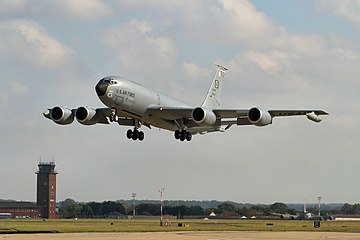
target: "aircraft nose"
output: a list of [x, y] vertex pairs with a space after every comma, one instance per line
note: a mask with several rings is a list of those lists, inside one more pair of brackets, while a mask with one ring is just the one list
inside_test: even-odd
[[108, 85], [109, 87], [109, 82], [101, 81], [96, 85], [95, 89], [96, 91], [96, 92], [99, 97], [102, 96], [104, 96], [106, 92]]

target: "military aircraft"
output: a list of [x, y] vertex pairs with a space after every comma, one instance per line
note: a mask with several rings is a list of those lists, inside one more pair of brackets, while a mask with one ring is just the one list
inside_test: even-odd
[[115, 76], [111, 76], [103, 78], [96, 84], [95, 90], [101, 102], [107, 106], [106, 108], [94, 108], [86, 106], [82, 106], [76, 109], [71, 109], [64, 106], [57, 106], [50, 109], [42, 114], [47, 118], [53, 120], [56, 124], [64, 125], [71, 124], [75, 118], [80, 123], [84, 125], [105, 124], [109, 124], [109, 122], [115, 122], [121, 125], [134, 127], [127, 131], [127, 139], [144, 141], [144, 133], [139, 130], [141, 126], [145, 126], [149, 128], [154, 127], [168, 130], [174, 132], [175, 139], [182, 141], [191, 141], [193, 135], [198, 134], [203, 134], [211, 132], [224, 132], [234, 125], [244, 125], [265, 126], [272, 123], [274, 117], [281, 117], [299, 115], [306, 115], [308, 119], [318, 123], [322, 120], [320, 115], [329, 115], [325, 111], [319, 110], [263, 110], [257, 107], [253, 107], [248, 109], [224, 109], [220, 108], [220, 103], [223, 86], [223, 82], [225, 73], [228, 69], [217, 64], [217, 70], [203, 103], [199, 106], [192, 106], [131, 81]]

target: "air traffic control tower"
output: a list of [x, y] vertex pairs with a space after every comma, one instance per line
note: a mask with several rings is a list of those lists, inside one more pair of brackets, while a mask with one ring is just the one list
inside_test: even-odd
[[55, 162], [39, 162], [38, 167], [40, 169], [36, 172], [37, 176], [37, 205], [40, 206], [40, 214], [42, 218], [57, 218], [56, 205], [56, 176], [57, 172], [55, 170]]

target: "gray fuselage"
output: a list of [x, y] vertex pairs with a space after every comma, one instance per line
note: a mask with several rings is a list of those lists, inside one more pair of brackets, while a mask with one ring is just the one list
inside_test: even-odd
[[98, 95], [101, 101], [108, 107], [116, 110], [119, 116], [124, 116], [137, 119], [158, 127], [162, 127], [166, 126], [166, 129], [173, 131], [179, 128], [172, 122], [152, 117], [147, 115], [146, 111], [149, 106], [163, 106], [185, 108], [193, 108], [193, 106], [187, 104], [165, 95], [143, 86], [137, 83], [114, 76], [104, 78], [99, 81], [98, 85], [106, 81], [108, 85], [103, 95], [99, 94]]

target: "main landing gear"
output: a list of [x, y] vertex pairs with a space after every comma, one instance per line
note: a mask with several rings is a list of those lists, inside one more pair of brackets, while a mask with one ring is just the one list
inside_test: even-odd
[[143, 141], [144, 139], [144, 132], [140, 131], [136, 129], [132, 130], [130, 128], [127, 132], [127, 138], [130, 139], [135, 140], [133, 141], [138, 140]]
[[176, 130], [174, 134], [175, 138], [176, 139], [181, 141], [188, 140], [186, 141], [191, 141], [192, 137], [192, 136], [191, 132], [189, 132], [185, 130]]
[[[140, 128], [142, 124], [140, 121], [135, 119], [134, 122], [134, 130], [129, 129], [126, 135], [128, 139], [144, 141], [144, 132], [138, 130], [138, 128]], [[117, 112], [116, 108], [112, 108], [109, 117], [110, 122], [118, 122], [118, 119]]]

